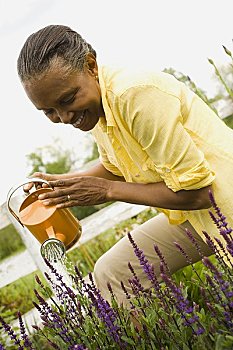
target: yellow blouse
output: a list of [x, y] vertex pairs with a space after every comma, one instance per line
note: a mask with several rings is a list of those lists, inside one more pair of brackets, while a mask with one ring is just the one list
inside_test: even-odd
[[[127, 182], [133, 182], [148, 183], [164, 181], [169, 188], [174, 191], [199, 189], [208, 185], [213, 184], [215, 198], [222, 211], [226, 216], [231, 226], [233, 226], [232, 212], [233, 206], [233, 131], [196, 95], [171, 75], [160, 72], [144, 72], [131, 69], [117, 69], [106, 66], [99, 68], [99, 78], [102, 95], [102, 100], [106, 118], [101, 117], [92, 133], [98, 145], [101, 161], [105, 168], [114, 174], [123, 176]], [[171, 224], [180, 224], [187, 219], [201, 236], [203, 230], [221, 238], [206, 209], [193, 211], [167, 210], [156, 208], [167, 215]]]

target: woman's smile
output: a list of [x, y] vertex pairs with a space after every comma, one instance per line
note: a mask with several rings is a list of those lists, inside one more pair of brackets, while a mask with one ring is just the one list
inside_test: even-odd
[[72, 123], [73, 127], [78, 128], [81, 126], [83, 121], [85, 117], [86, 110], [84, 110], [80, 116]]

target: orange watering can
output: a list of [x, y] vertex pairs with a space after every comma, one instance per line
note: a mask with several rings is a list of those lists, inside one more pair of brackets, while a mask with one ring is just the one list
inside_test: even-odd
[[[23, 195], [19, 196], [17, 194], [27, 183], [45, 184], [49, 186], [47, 181], [37, 178], [32, 178], [10, 190], [7, 199], [7, 205], [10, 212], [21, 225], [26, 227], [42, 245], [41, 249], [42, 257], [45, 248], [48, 243], [54, 242], [58, 244], [62, 250], [62, 254], [64, 255], [66, 250], [73, 246], [79, 239], [81, 235], [81, 226], [79, 220], [75, 218], [69, 209], [57, 209], [56, 206], [45, 206], [38, 198], [39, 194], [54, 190], [52, 188], [47, 187], [36, 189], [30, 193], [26, 194], [23, 190]], [[14, 198], [17, 199], [17, 209], [13, 210], [11, 205], [11, 201], [14, 202]]]

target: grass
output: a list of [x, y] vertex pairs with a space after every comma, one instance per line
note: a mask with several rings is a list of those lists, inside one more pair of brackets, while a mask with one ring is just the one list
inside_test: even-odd
[[22, 240], [20, 236], [12, 224], [11, 224], [0, 230], [0, 261], [11, 256], [24, 250], [25, 250], [25, 247]]
[[40, 271], [37, 271], [23, 277], [8, 285], [0, 289], [0, 296], [1, 304], [0, 313], [2, 317], [7, 316], [8, 319], [13, 317], [13, 319], [17, 317], [17, 311], [19, 310], [23, 314], [25, 313], [34, 307], [32, 303], [34, 294], [33, 290], [36, 288], [37, 284], [35, 280], [35, 274], [39, 275], [46, 284], [45, 279]]

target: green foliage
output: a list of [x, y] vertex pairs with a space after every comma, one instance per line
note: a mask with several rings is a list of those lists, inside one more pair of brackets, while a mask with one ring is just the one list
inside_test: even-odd
[[80, 207], [74, 207], [70, 208], [70, 209], [74, 216], [81, 220], [90, 215], [98, 211], [99, 210], [97, 206], [84, 206]]
[[99, 154], [98, 147], [95, 141], [94, 143], [93, 141], [92, 152], [90, 156], [86, 158], [86, 163], [99, 158]]
[[[221, 85], [224, 89], [228, 97], [229, 96], [233, 101], [233, 91], [232, 87], [233, 79], [233, 64], [232, 54], [230, 50], [223, 46], [225, 53], [231, 58], [231, 62], [227, 65], [220, 68], [218, 67], [217, 66], [213, 60], [209, 58], [208, 60], [209, 62], [214, 68], [215, 75], [219, 81]], [[224, 94], [221, 95], [224, 96]]]
[[25, 249], [25, 247], [18, 233], [12, 224], [11, 224], [0, 230], [0, 261], [5, 258], [9, 257], [11, 255], [19, 252]]
[[[172, 68], [168, 68], [164, 69], [164, 72], [171, 74], [177, 79], [184, 83], [195, 93], [201, 98], [202, 98], [207, 105], [218, 115], [219, 114], [218, 107], [218, 103], [221, 101], [225, 101], [225, 106], [231, 106], [231, 113], [233, 113], [233, 108], [232, 110], [233, 102], [233, 88], [232, 90], [233, 82], [233, 65], [232, 52], [223, 45], [224, 52], [230, 57], [230, 63], [218, 67], [212, 59], [208, 59], [209, 63], [213, 66], [215, 75], [213, 76], [216, 78], [218, 90], [215, 96], [211, 98], [207, 97], [207, 95], [205, 91], [198, 87], [196, 85], [189, 76], [184, 75], [183, 73], [179, 72]], [[226, 120], [226, 124], [232, 127], [232, 124], [227, 122]]]
[[[129, 350], [163, 349], [172, 350], [176, 349], [209, 350], [227, 350], [232, 349], [233, 343], [232, 329], [230, 317], [231, 310], [228, 306], [232, 297], [232, 286], [229, 282], [232, 278], [232, 272], [228, 265], [224, 267], [224, 276], [221, 263], [213, 257], [212, 261], [213, 271], [200, 263], [184, 269], [182, 275], [166, 276], [172, 281], [172, 286], [164, 280], [159, 286], [148, 291], [144, 290], [139, 291], [129, 300], [132, 308], [125, 308], [117, 302], [113, 292], [111, 304], [107, 305], [93, 285], [85, 283], [85, 293], [80, 292], [84, 285], [79, 273], [75, 274], [74, 293], [62, 283], [60, 277], [54, 270], [55, 286], [54, 290], [60, 303], [54, 302], [50, 310], [40, 298], [38, 298], [43, 317], [43, 327], [38, 328], [32, 339], [34, 349], [44, 350], [49, 348], [46, 343], [47, 338], [56, 344], [55, 348], [64, 350], [73, 349], [105, 350], [113, 349], [118, 350], [122, 349]], [[187, 283], [190, 279], [191, 270], [191, 278], [199, 276], [196, 281], [199, 297], [196, 302], [190, 299], [189, 287]], [[47, 288], [40, 284], [37, 289], [43, 297], [46, 293], [42, 291]], [[211, 284], [207, 284], [206, 273], [211, 279]], [[143, 264], [147, 264], [145, 271], [151, 271], [145, 260]], [[83, 347], [75, 347], [74, 344], [83, 344]], [[224, 311], [228, 311], [229, 317], [224, 316]], [[201, 288], [205, 290], [205, 294], [199, 292]], [[179, 283], [173, 284], [177, 277]], [[215, 288], [210, 288], [213, 283]], [[228, 300], [225, 298], [228, 292]], [[150, 278], [154, 287], [153, 279]], [[18, 347], [11, 347], [15, 350]], [[44, 337], [44, 343], [41, 342]]]
[[216, 99], [212, 99], [210, 100], [207, 96], [206, 92], [202, 89], [198, 87], [197, 86], [189, 76], [182, 74], [184, 73], [179, 72], [172, 68], [166, 68], [165, 67], [164, 72], [172, 75], [177, 79], [185, 84], [196, 94], [212, 109], [213, 109], [216, 114], [217, 112], [217, 111], [213, 104], [213, 103], [215, 100]]
[[224, 118], [224, 121], [226, 124], [227, 125], [231, 128], [233, 129], [233, 115], [230, 116], [226, 118]]
[[49, 145], [44, 147], [40, 147], [36, 149], [36, 151], [31, 153], [26, 156], [30, 167], [31, 168], [30, 173], [31, 175], [35, 172], [43, 172], [53, 174], [59, 174], [66, 173], [70, 171], [75, 162], [73, 151], [69, 150], [70, 149], [65, 149], [61, 146], [60, 141], [56, 139], [53, 145]]
[[45, 285], [49, 285], [46, 280], [40, 271], [37, 271], [23, 277], [8, 285], [0, 289], [0, 297], [1, 303], [0, 316], [6, 318], [6, 320], [10, 321], [13, 319], [17, 318], [17, 312], [19, 311], [23, 314], [27, 312], [34, 307], [32, 303], [34, 299], [34, 294], [33, 290], [38, 286], [35, 280], [35, 275], [38, 274], [45, 284]]

